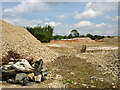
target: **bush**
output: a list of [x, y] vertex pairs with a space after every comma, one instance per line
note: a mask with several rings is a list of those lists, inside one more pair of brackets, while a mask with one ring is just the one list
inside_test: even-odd
[[54, 41], [55, 40], [58, 40], [63, 39], [63, 36], [59, 35], [57, 35], [53, 36]]
[[95, 35], [94, 36], [90, 34], [87, 34], [86, 37], [89, 37], [93, 40], [97, 40], [105, 38], [103, 37], [105, 36]]
[[69, 39], [73, 38], [72, 34], [69, 34], [68, 36], [68, 40]]

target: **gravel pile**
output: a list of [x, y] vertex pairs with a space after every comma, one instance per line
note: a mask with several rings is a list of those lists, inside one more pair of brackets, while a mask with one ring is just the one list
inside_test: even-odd
[[2, 21], [2, 60], [7, 54], [8, 56], [8, 51], [15, 51], [21, 55], [26, 59], [27, 58], [33, 58], [35, 60], [43, 59], [44, 63], [54, 60], [57, 56], [58, 58], [58, 54], [51, 50], [47, 47], [45, 46], [39, 41], [31, 34], [25, 29], [24, 28], [12, 25], [1, 20], [0, 21], [1, 23]]

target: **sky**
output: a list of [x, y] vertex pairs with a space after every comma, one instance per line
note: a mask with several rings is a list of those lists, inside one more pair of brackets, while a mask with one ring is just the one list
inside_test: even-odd
[[[39, 25], [43, 26], [46, 25], [50, 25], [54, 27], [54, 35], [58, 35], [56, 34], [62, 35], [66, 35], [70, 34], [70, 31], [74, 29], [76, 29], [79, 33], [81, 35], [85, 35], [89, 33], [95, 35], [118, 35], [118, 18], [119, 20], [118, 11], [118, 2], [40, 2], [37, 0], [34, 2], [31, 0], [24, 1], [26, 0], [19, 2], [11, 2], [5, 1], [7, 2], [2, 2], [2, 4], [0, 12], [2, 12], [2, 16], [0, 16], [1, 19], [5, 21], [14, 25], [20, 26], [24, 27], [29, 26], [33, 27]], [[105, 0], [107, 1], [109, 0]]]

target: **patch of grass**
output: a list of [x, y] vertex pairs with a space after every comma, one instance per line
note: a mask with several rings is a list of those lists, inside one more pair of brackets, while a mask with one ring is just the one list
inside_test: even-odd
[[72, 84], [72, 80], [69, 80], [68, 78], [67, 83]]
[[70, 79], [66, 80], [62, 83], [64, 84], [69, 83], [69, 84], [73, 84], [72, 80], [68, 80]]

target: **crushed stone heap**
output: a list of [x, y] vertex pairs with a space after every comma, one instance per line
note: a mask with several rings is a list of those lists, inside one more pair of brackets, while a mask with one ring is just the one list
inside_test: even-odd
[[0, 21], [2, 24], [2, 58], [6, 56], [7, 54], [8, 56], [8, 51], [12, 50], [15, 51], [21, 55], [25, 57], [23, 58], [28, 58], [32, 57], [35, 60], [43, 59], [44, 63], [54, 60], [57, 56], [58, 58], [58, 54], [51, 50], [43, 44], [38, 40], [30, 33], [24, 28], [13, 25], [10, 24], [4, 21], [0, 20]]

